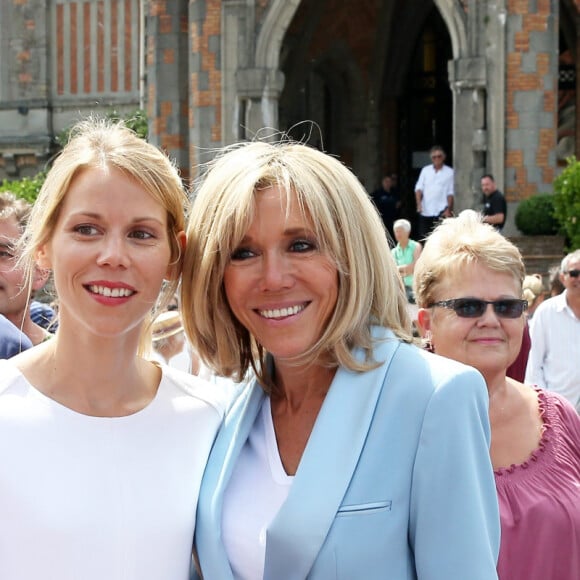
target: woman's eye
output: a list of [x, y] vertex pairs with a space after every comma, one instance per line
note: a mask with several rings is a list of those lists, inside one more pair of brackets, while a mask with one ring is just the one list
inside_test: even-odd
[[310, 241], [306, 240], [297, 240], [292, 243], [290, 249], [294, 252], [307, 252], [316, 249], [316, 244]]
[[0, 259], [2, 259], [9, 260], [14, 258], [14, 254], [9, 251], [0, 249]]
[[237, 248], [231, 255], [231, 260], [234, 261], [238, 261], [247, 259], [253, 257], [255, 254], [248, 248]]
[[154, 235], [147, 231], [141, 230], [136, 230], [132, 232], [131, 231], [130, 237], [133, 238], [140, 240], [147, 240], [151, 239], [155, 237]]
[[81, 224], [74, 227], [74, 231], [84, 236], [88, 236], [95, 235], [98, 231], [96, 227], [91, 225], [85, 224]]

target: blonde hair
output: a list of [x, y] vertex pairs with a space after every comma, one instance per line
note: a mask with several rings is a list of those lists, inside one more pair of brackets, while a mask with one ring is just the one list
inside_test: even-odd
[[[21, 239], [21, 261], [31, 277], [37, 252], [53, 235], [64, 200], [75, 177], [83, 170], [89, 168], [115, 168], [137, 183], [167, 210], [167, 230], [171, 251], [171, 263], [176, 265], [178, 274], [181, 260], [181, 247], [176, 235], [185, 228], [185, 215], [189, 202], [177, 170], [167, 156], [157, 148], [140, 137], [121, 122], [114, 122], [103, 119], [92, 118], [79, 122], [72, 130], [70, 140], [55, 161], [48, 174], [30, 214], [27, 226]], [[177, 274], [163, 289], [159, 304], [160, 310], [177, 290], [179, 279]], [[152, 315], [145, 326], [150, 327]]]
[[[356, 177], [337, 159], [300, 143], [284, 141], [275, 144], [262, 142], [243, 143], [226, 149], [211, 163], [195, 198], [187, 230], [188, 241], [184, 259], [181, 300], [186, 334], [203, 361], [220, 374], [241, 379], [251, 366], [265, 386], [270, 384], [265, 365], [266, 353], [234, 316], [228, 304], [223, 284], [225, 267], [250, 226], [254, 215], [256, 194], [262, 189], [277, 185], [288, 198], [295, 196], [301, 210], [313, 227], [323, 253], [330, 257], [338, 270], [339, 288], [336, 307], [320, 339], [300, 362], [323, 362], [329, 366], [341, 365], [351, 370], [363, 371], [377, 365], [371, 358], [372, 342], [370, 326], [376, 324], [391, 328], [397, 337], [408, 342], [412, 339], [410, 323], [406, 309], [406, 296], [389, 248], [382, 222], [368, 195]], [[350, 351], [359, 346], [365, 353], [364, 361], [358, 360]]]
[[452, 277], [458, 276], [467, 264], [478, 263], [494, 271], [512, 275], [521, 287], [525, 273], [524, 263], [518, 248], [490, 225], [482, 222], [482, 215], [472, 210], [464, 210], [458, 217], [445, 219], [428, 237], [414, 270], [414, 289], [416, 301], [419, 307], [426, 308], [437, 299], [438, 289]]
[[545, 291], [541, 275], [539, 274], [526, 275], [523, 282], [523, 297], [528, 303], [528, 310], [530, 310], [538, 299], [543, 296]]

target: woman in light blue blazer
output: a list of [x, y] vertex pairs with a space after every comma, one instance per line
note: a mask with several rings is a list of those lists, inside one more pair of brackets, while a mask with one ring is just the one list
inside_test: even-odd
[[256, 142], [236, 145], [213, 160], [196, 195], [189, 223], [182, 289], [185, 330], [202, 360], [219, 374], [239, 379], [253, 375], [233, 404], [212, 451], [204, 476], [198, 508], [195, 538], [198, 572], [207, 580], [249, 579], [494, 580], [499, 541], [498, 508], [489, 453], [488, 399], [484, 380], [476, 370], [426, 352], [413, 345], [405, 295], [380, 218], [364, 189], [352, 173], [335, 158], [304, 145], [286, 141], [274, 144]]

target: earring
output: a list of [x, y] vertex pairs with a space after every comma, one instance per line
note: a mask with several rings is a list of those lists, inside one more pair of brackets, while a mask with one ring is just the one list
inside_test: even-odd
[[434, 348], [432, 342], [432, 334], [430, 330], [427, 330], [424, 335], [422, 341], [422, 347], [429, 352], [434, 352]]

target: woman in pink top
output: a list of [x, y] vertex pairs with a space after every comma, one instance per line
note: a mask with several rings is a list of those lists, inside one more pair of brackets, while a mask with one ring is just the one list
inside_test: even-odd
[[415, 295], [419, 307], [418, 324], [435, 352], [475, 367], [485, 378], [489, 394], [489, 411], [492, 437], [490, 452], [495, 475], [501, 517], [501, 543], [497, 574], [503, 580], [578, 580], [580, 576], [580, 418], [569, 403], [555, 393], [531, 387], [506, 376], [506, 370], [518, 355], [525, 323], [526, 301], [521, 298], [524, 267], [519, 250], [492, 227], [481, 222], [481, 216], [468, 209], [457, 218], [447, 219], [430, 235], [415, 268]]

